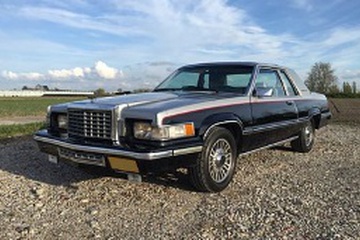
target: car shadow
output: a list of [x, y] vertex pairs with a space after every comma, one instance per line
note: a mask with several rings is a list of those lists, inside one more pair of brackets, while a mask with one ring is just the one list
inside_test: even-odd
[[146, 182], [167, 187], [171, 187], [180, 189], [186, 191], [190, 191], [192, 192], [197, 191], [192, 185], [189, 179], [190, 179], [189, 175], [186, 173], [174, 170], [173, 171], [161, 173], [151, 174], [145, 175], [143, 179], [145, 183]]
[[[87, 166], [75, 164], [68, 161], [65, 162], [61, 161], [57, 164], [49, 162], [47, 154], [41, 153], [38, 148], [36, 143], [33, 141], [31, 136], [26, 136], [10, 139], [0, 140], [0, 170], [5, 171], [11, 174], [22, 176], [28, 179], [52, 185], [65, 186], [72, 186], [72, 184], [93, 179], [108, 177], [116, 178], [127, 179], [127, 175], [122, 173], [116, 172], [110, 169], [94, 166]], [[175, 187], [187, 191], [194, 191], [188, 179], [188, 175], [184, 172], [172, 171], [170, 172], [144, 175], [142, 179], [145, 182], [158, 185]]]
[[280, 146], [276, 146], [271, 148], [271, 149], [287, 152], [294, 152], [294, 150], [290, 147], [292, 146], [282, 145]]

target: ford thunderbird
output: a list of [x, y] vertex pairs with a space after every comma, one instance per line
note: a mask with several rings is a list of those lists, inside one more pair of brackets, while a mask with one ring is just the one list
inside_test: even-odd
[[155, 88], [152, 92], [91, 99], [49, 106], [47, 117], [47, 129], [38, 131], [34, 136], [41, 150], [49, 155], [49, 160], [56, 163], [60, 159], [78, 163], [106, 167], [128, 174], [129, 178], [140, 178], [148, 173], [180, 168], [186, 168], [190, 179], [196, 189], [202, 191], [217, 192], [226, 188], [231, 181], [235, 173], [237, 161], [241, 160], [241, 156], [260, 150], [289, 142], [294, 151], [308, 152], [312, 149], [315, 138], [315, 130], [325, 126], [331, 117], [326, 96], [316, 93], [310, 92], [295, 72], [288, 68], [276, 65], [250, 62], [218, 62], [189, 65], [179, 68]]

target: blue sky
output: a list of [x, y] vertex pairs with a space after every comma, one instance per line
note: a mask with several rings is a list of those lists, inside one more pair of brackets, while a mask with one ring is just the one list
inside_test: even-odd
[[360, 2], [345, 0], [231, 0], [110, 0], [106, 1], [84, 0], [1, 0], [0, 7], [0, 89], [11, 89], [44, 84], [52, 87], [88, 90], [103, 87], [109, 91], [118, 89], [129, 90], [136, 88], [153, 87], [178, 66], [189, 63], [213, 61], [255, 61], [275, 63], [292, 67], [305, 79], [313, 63], [320, 61], [330, 62], [335, 70], [340, 84], [344, 81], [356, 81], [360, 87]]

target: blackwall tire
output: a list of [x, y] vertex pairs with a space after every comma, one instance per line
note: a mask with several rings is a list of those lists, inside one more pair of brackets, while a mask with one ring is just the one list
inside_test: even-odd
[[292, 149], [296, 151], [305, 153], [310, 151], [313, 147], [315, 140], [315, 129], [313, 121], [309, 121], [304, 125], [299, 134], [299, 138], [291, 142]]
[[189, 174], [194, 187], [200, 191], [209, 192], [219, 192], [225, 189], [231, 181], [235, 172], [237, 155], [236, 144], [235, 140], [230, 131], [224, 128], [216, 127], [210, 131], [205, 140], [203, 151], [198, 156], [195, 166], [189, 167]]

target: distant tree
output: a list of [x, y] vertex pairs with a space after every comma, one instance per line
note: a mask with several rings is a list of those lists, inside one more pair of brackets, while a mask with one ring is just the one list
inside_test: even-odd
[[305, 82], [305, 83], [310, 90], [313, 91], [326, 94], [326, 93], [330, 93], [330, 90], [335, 88], [333, 87], [336, 86], [337, 82], [337, 78], [335, 75], [330, 63], [316, 62], [313, 66]]
[[94, 91], [95, 96], [99, 97], [100, 96], [104, 96], [108, 94], [106, 92], [105, 89], [101, 88], [98, 88], [98, 89]]
[[347, 82], [343, 82], [343, 93], [347, 94], [351, 94], [353, 92], [352, 89], [351, 85]]
[[352, 86], [353, 86], [352, 89], [354, 94], [358, 93], [357, 92], [357, 88], [356, 83], [354, 80]]
[[329, 89], [328, 93], [331, 94], [335, 94], [340, 93], [340, 90], [338, 86], [336, 85], [331, 85], [333, 86], [329, 87]]
[[22, 87], [22, 90], [29, 90], [29, 89], [26, 85]]

